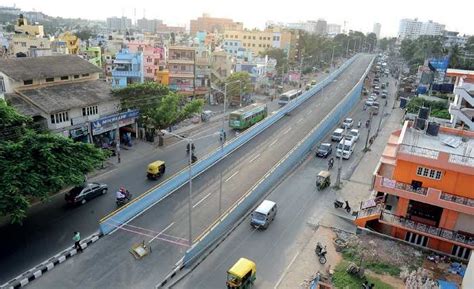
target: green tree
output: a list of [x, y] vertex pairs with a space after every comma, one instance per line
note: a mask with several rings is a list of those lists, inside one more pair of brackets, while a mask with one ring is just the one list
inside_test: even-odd
[[250, 74], [246, 72], [237, 72], [230, 75], [230, 76], [226, 78], [225, 83], [227, 83], [227, 95], [228, 99], [232, 99], [232, 97], [240, 96], [240, 94], [245, 95], [252, 92], [253, 90], [253, 86], [252, 86]]
[[259, 54], [263, 57], [267, 54], [269, 58], [275, 59], [277, 61], [276, 68], [278, 70], [282, 69], [284, 67], [288, 64], [288, 58], [286, 53], [283, 49], [277, 48], [269, 48]]
[[107, 156], [105, 152], [89, 144], [79, 143], [55, 134], [35, 131], [31, 127], [31, 119], [21, 115], [3, 101], [0, 101], [0, 129], [2, 133], [0, 137], [0, 181], [2, 185], [0, 189], [0, 215], [11, 217], [12, 223], [21, 223], [32, 201], [39, 200], [47, 200], [50, 195], [70, 185], [78, 185], [84, 181], [84, 175], [98, 167]]
[[195, 99], [191, 101], [187, 101], [187, 97], [173, 93], [163, 96], [158, 106], [155, 107], [147, 112], [146, 118], [148, 121], [148, 125], [150, 125], [155, 129], [165, 129], [191, 116], [196, 113], [200, 113], [204, 105], [204, 100], [200, 99]]

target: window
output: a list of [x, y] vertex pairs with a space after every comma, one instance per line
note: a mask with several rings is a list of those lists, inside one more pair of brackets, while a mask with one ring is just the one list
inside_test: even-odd
[[89, 75], [89, 73], [85, 73], [87, 74], [82, 74], [82, 77], [88, 77]]
[[46, 78], [46, 82], [54, 82], [54, 77], [50, 77], [52, 78]]
[[21, 46], [23, 47], [26, 47], [26, 42], [21, 42]]
[[186, 66], [182, 65], [181, 66], [181, 71], [185, 71], [186, 70]]
[[417, 170], [416, 174], [423, 177], [432, 178], [430, 179], [440, 180], [442, 175], [442, 172], [438, 170], [422, 167], [418, 167]]
[[90, 107], [86, 107], [82, 108], [82, 112], [83, 116], [95, 115], [98, 114], [98, 106], [88, 106]]
[[261, 44], [258, 44], [258, 47], [261, 47]]
[[255, 47], [255, 43], [254, 44], [253, 42], [252, 47]]
[[253, 40], [256, 40], [256, 36], [253, 36]]
[[405, 241], [407, 241], [413, 244], [419, 245], [425, 247], [427, 246], [428, 239], [426, 236], [417, 234], [412, 232], [407, 232], [405, 237]]
[[25, 80], [23, 81], [24, 85], [32, 85], [33, 84], [33, 80]]
[[61, 113], [52, 114], [51, 117], [51, 123], [53, 124], [57, 123], [61, 123], [69, 121], [69, 119], [68, 112], [59, 112]]
[[61, 78], [59, 79], [63, 80], [67, 80], [70, 78], [67, 76], [61, 76]]
[[469, 260], [471, 251], [469, 248], [464, 247], [457, 245], [453, 245], [451, 254], [457, 257], [467, 260]]
[[81, 76], [77, 75], [72, 76], [75, 78], [73, 79], [77, 79]]
[[243, 39], [247, 39], [247, 36], [245, 35], [244, 34]]

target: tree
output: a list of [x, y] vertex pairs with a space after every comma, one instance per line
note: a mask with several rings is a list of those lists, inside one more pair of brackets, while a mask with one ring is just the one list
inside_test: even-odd
[[226, 78], [225, 83], [227, 83], [227, 95], [228, 99], [232, 99], [232, 97], [236, 96], [240, 96], [240, 92], [243, 95], [249, 94], [253, 91], [253, 87], [251, 81], [250, 74], [246, 72], [237, 72], [230, 75], [230, 76]]
[[200, 99], [195, 99], [191, 101], [187, 101], [187, 97], [173, 93], [163, 96], [158, 106], [155, 107], [147, 112], [148, 115], [146, 117], [148, 121], [148, 125], [150, 125], [155, 129], [165, 129], [191, 116], [196, 113], [200, 113], [204, 105], [204, 100]]
[[282, 69], [284, 67], [288, 64], [287, 54], [286, 53], [283, 49], [277, 48], [269, 48], [259, 54], [263, 57], [267, 54], [269, 58], [275, 59], [277, 61], [276, 68], [278, 70]]
[[75, 142], [59, 135], [46, 132], [39, 132], [31, 128], [31, 119], [17, 113], [13, 108], [8, 106], [4, 101], [0, 101], [0, 129], [2, 133], [0, 137], [0, 181], [2, 185], [0, 189], [0, 215], [11, 217], [11, 223], [21, 223], [26, 216], [26, 212], [33, 200], [47, 200], [50, 195], [68, 186], [81, 184], [84, 180], [84, 175], [98, 167], [107, 156], [105, 152], [89, 144]]

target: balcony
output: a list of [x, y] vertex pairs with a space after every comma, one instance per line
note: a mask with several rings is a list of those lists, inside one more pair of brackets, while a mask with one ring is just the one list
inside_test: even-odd
[[112, 76], [125, 77], [135, 77], [140, 78], [142, 75], [141, 71], [128, 71], [116, 70], [112, 70]]
[[176, 57], [171, 57], [168, 59], [168, 63], [171, 64], [190, 64], [194, 65], [194, 59], [190, 58]]
[[378, 175], [375, 177], [374, 189], [378, 191], [408, 199], [430, 204], [451, 210], [471, 215], [474, 215], [474, 199], [467, 198], [454, 195], [432, 188], [421, 187], [415, 189], [412, 185], [400, 182]]
[[416, 222], [408, 219], [385, 212], [382, 212], [379, 220], [381, 223], [385, 223], [389, 225], [398, 227], [419, 233], [426, 236], [430, 237], [459, 244], [459, 245], [466, 246], [470, 247], [470, 249], [474, 249], [474, 238], [470, 236], [454, 231], [441, 228], [435, 227], [421, 223]]
[[464, 156], [452, 153], [443, 152], [431, 149], [415, 146], [414, 145], [400, 144], [397, 155], [399, 159], [404, 160], [411, 162], [415, 162], [419, 164], [438, 167], [444, 167], [447, 169], [455, 171], [461, 171], [465, 173], [470, 173], [465, 170], [468, 170], [474, 174], [474, 158], [469, 156]]

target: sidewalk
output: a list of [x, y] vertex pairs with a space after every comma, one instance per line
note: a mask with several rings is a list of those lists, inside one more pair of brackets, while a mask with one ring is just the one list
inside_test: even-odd
[[[336, 212], [334, 208], [329, 208], [323, 216], [313, 216], [308, 222], [309, 225], [304, 238], [307, 242], [302, 244], [298, 253], [284, 272], [282, 278], [282, 282], [274, 287], [281, 289], [309, 288], [309, 284], [318, 271], [324, 275], [338, 264], [342, 257], [335, 250], [333, 241], [335, 234], [332, 228], [347, 232], [355, 232], [355, 227], [351, 216], [342, 212]], [[337, 192], [331, 192], [336, 194], [343, 199], [347, 199], [356, 212], [361, 201], [367, 200], [372, 195], [372, 186], [371, 184], [375, 168], [390, 136], [393, 131], [400, 128], [403, 115], [403, 111], [397, 107], [394, 109], [385, 113], [389, 118], [384, 118], [381, 129], [378, 136], [375, 140], [370, 149], [363, 157], [359, 164], [349, 179], [342, 181], [343, 186], [341, 190]], [[318, 241], [326, 245], [328, 251], [327, 262], [324, 266], [320, 264], [314, 254], [314, 246]], [[390, 101], [388, 107], [393, 107], [393, 101]]]

